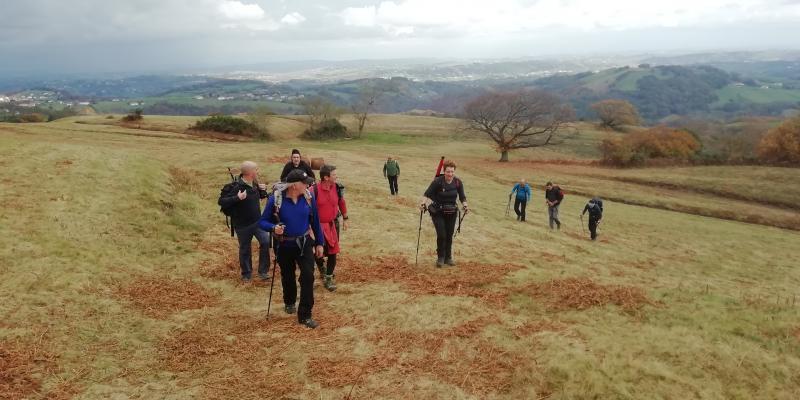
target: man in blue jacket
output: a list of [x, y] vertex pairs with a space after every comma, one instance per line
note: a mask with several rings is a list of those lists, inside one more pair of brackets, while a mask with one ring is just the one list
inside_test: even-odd
[[514, 206], [514, 210], [517, 216], [517, 220], [520, 221], [525, 222], [526, 218], [526, 213], [525, 211], [527, 203], [530, 199], [531, 195], [531, 190], [525, 179], [521, 179], [519, 183], [515, 184], [509, 196], [510, 196], [516, 193], [516, 196]]
[[[314, 275], [315, 258], [323, 257], [324, 238], [319, 219], [316, 200], [308, 190], [309, 185], [314, 184], [314, 179], [302, 170], [293, 170], [287, 175], [285, 186], [271, 196], [258, 224], [265, 231], [272, 232], [277, 242], [277, 261], [281, 269], [281, 277], [285, 310], [289, 314], [297, 313], [299, 323], [310, 328], [316, 328], [319, 324], [312, 319]], [[296, 267], [300, 269], [300, 295], [299, 308], [294, 308], [297, 298]], [[309, 234], [313, 230], [313, 238]]]

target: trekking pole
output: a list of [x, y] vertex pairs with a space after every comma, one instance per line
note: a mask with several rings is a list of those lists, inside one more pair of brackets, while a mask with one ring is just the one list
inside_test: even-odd
[[458, 225], [455, 233], [454, 236], [458, 235], [460, 233], [461, 227], [462, 222], [466, 216], [468, 212], [465, 210], [463, 214], [461, 214], [461, 210], [459, 208], [459, 212]]
[[273, 269], [268, 301], [267, 318], [269, 317], [271, 306], [271, 299], [272, 297], [275, 278], [275, 271], [277, 268], [277, 246], [275, 245], [275, 241], [274, 236], [271, 236], [271, 247], [273, 248], [273, 252], [275, 256], [273, 260]]
[[425, 209], [421, 207], [420, 210], [419, 226], [418, 233], [418, 238], [416, 250], [415, 266], [419, 265], [418, 264], [418, 258], [420, 241], [421, 233], [422, 220], [424, 212]]

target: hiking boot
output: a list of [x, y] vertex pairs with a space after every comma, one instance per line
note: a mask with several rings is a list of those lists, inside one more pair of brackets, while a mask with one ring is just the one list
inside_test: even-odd
[[445, 260], [445, 264], [449, 266], [455, 266], [456, 264], [452, 258], [449, 258]]
[[293, 314], [296, 312], [296, 308], [294, 304], [290, 304], [292, 305], [285, 305], [285, 312], [288, 314]]
[[443, 257], [440, 257], [437, 259], [436, 266], [440, 268], [444, 266], [445, 260]]
[[250, 283], [252, 279], [250, 276], [242, 276], [241, 278], [241, 282], [244, 283]]
[[319, 325], [317, 322], [310, 318], [307, 319], [299, 321], [299, 324], [303, 325], [309, 328], [313, 329], [319, 326]]
[[324, 282], [324, 286], [327, 290], [332, 292], [336, 291], [337, 287], [334, 279], [334, 275], [325, 275]]
[[270, 278], [268, 274], [266, 273], [259, 273], [259, 277], [261, 281], [268, 281]]

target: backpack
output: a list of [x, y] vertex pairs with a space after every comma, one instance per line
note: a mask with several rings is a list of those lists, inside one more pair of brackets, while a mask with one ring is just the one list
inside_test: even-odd
[[[229, 167], [228, 170], [232, 181], [224, 185], [220, 191], [219, 199], [227, 197], [231, 197], [237, 195], [240, 187], [239, 183], [234, 176]], [[231, 237], [234, 237], [234, 229], [231, 218], [233, 215], [235, 208], [233, 205], [226, 207], [220, 205], [220, 211], [224, 214], [225, 218], [226, 226], [230, 229]]]
[[603, 210], [603, 201], [598, 198], [594, 198], [588, 202], [587, 205], [588, 206], [590, 215], [601, 216], [602, 216]]

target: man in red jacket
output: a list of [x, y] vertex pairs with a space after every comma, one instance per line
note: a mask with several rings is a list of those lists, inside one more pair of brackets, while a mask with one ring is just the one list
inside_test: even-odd
[[337, 184], [337, 178], [336, 167], [332, 165], [323, 165], [320, 170], [320, 182], [314, 187], [320, 222], [325, 239], [324, 254], [327, 258], [327, 267], [325, 267], [323, 257], [317, 258], [316, 262], [321, 274], [324, 275], [324, 287], [331, 292], [336, 290], [334, 270], [336, 266], [337, 256], [340, 251], [338, 225], [338, 216], [341, 212], [344, 221], [343, 228], [348, 229], [348, 217], [346, 203], [343, 196], [343, 187]]

